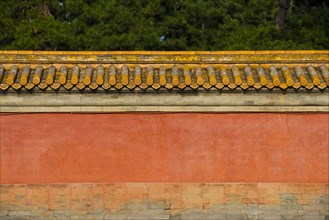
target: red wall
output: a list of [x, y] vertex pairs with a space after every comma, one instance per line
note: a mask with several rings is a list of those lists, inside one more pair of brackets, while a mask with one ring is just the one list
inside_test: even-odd
[[1, 114], [1, 176], [0, 183], [41, 183], [70, 182], [131, 182], [135, 181], [148, 182], [235, 182], [328, 182], [328, 154], [329, 114], [282, 114], [260, 113], [226, 114], [178, 113], [169, 114], [23, 114]]

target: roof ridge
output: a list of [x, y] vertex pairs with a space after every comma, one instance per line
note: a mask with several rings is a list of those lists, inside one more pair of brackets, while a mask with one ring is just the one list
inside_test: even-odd
[[32, 54], [39, 55], [272, 55], [287, 54], [291, 55], [296, 54], [305, 54], [303, 55], [312, 54], [329, 54], [329, 50], [234, 50], [212, 51], [51, 51], [29, 50], [0, 50], [0, 54], [9, 55], [17, 54], [22, 55], [34, 55]]

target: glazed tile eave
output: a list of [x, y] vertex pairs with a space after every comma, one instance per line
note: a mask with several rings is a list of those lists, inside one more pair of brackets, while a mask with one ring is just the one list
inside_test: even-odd
[[279, 91], [293, 89], [297, 91], [302, 88], [311, 91], [315, 89], [326, 90], [329, 85], [329, 51], [201, 51], [88, 51], [0, 51], [0, 91], [34, 91], [38, 90], [45, 91], [59, 91], [82, 92], [86, 90], [98, 91], [160, 91], [164, 92], [168, 91], [211, 90], [228, 90], [232, 91], [236, 89], [249, 90], [256, 90], [265, 89], [269, 91], [275, 90]]

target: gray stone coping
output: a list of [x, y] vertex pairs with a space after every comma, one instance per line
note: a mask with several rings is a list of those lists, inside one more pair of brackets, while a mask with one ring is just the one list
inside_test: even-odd
[[309, 93], [306, 92], [284, 93], [203, 93], [137, 93], [50, 93], [46, 92], [42, 93], [11, 93], [1, 94], [0, 99], [0, 112], [109, 112], [107, 113], [116, 112], [329, 112], [329, 90]]

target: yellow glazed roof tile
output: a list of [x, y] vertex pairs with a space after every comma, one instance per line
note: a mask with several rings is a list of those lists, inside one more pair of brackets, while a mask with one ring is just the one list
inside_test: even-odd
[[277, 89], [282, 90], [303, 88], [309, 90], [316, 88], [321, 90], [329, 88], [329, 50], [315, 51], [301, 51], [296, 51], [0, 51], [0, 92], [12, 89], [18, 91], [23, 89], [30, 90], [50, 90], [77, 91], [86, 89], [99, 90], [109, 90], [113, 91], [122, 89], [133, 90], [192, 90], [227, 89], [232, 90], [238, 88], [245, 90], [251, 89], [256, 90], [263, 89], [268, 90]]

